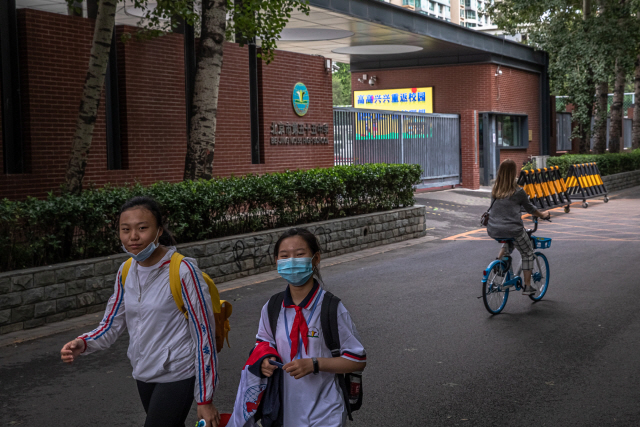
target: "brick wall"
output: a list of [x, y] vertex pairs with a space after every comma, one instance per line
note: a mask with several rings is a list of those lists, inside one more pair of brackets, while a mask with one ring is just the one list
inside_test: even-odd
[[[247, 50], [235, 45], [226, 44], [225, 49], [221, 88], [216, 150], [214, 157], [214, 172], [216, 176], [226, 176], [243, 173], [264, 173], [298, 168], [329, 167], [333, 166], [333, 116], [331, 75], [324, 70], [324, 58], [316, 56], [304, 55], [283, 51], [277, 51], [275, 61], [269, 65], [261, 63], [259, 69], [260, 112], [262, 151], [262, 164], [251, 164], [250, 130], [250, 118], [248, 112], [249, 88], [248, 55]], [[328, 145], [271, 145], [271, 127], [273, 122], [284, 123], [316, 124], [320, 123], [329, 125]], [[297, 116], [292, 107], [292, 96], [294, 85], [299, 82], [303, 82], [309, 91], [310, 105], [307, 114], [302, 117]]]
[[[21, 9], [18, 13], [22, 94], [21, 92], [23, 142], [28, 148], [25, 152], [29, 159], [26, 163], [28, 174], [0, 175], [0, 197], [20, 198], [27, 194], [40, 195], [59, 186], [62, 181], [75, 126], [75, 121], [88, 61], [93, 29], [92, 21], [25, 9]], [[104, 111], [101, 107], [95, 127], [93, 155], [105, 143]], [[69, 24], [74, 32], [65, 33], [60, 30]]]
[[[93, 29], [93, 20], [26, 9], [19, 9], [23, 124], [26, 148], [27, 173], [11, 175], [0, 174], [0, 198], [22, 199], [29, 195], [40, 197], [58, 189], [63, 182], [90, 52]], [[118, 73], [124, 170], [107, 170], [104, 95], [100, 106], [84, 181], [85, 185], [123, 184], [138, 181], [146, 185], [160, 180], [173, 182], [182, 180], [186, 147], [186, 114], [185, 109], [183, 40], [180, 34], [169, 34], [149, 41], [118, 42]], [[332, 101], [331, 76], [325, 72], [323, 58], [278, 51], [273, 64], [261, 66], [262, 116], [263, 164], [251, 165], [248, 63], [248, 50], [232, 43], [225, 43], [218, 112], [214, 170], [216, 176], [236, 175], [333, 166], [333, 146], [332, 129], [326, 145], [270, 146], [270, 122], [326, 123], [332, 128]], [[300, 119], [294, 113], [291, 100], [293, 87], [300, 80], [309, 88], [311, 102], [308, 114]], [[131, 27], [119, 26], [116, 34], [136, 31]]]
[[475, 64], [452, 66], [413, 68], [390, 70], [378, 70], [357, 72], [352, 75], [352, 90], [371, 89], [370, 85], [356, 81], [363, 74], [374, 75], [378, 78], [374, 89], [386, 89], [416, 87], [433, 87], [434, 113], [453, 114], [461, 114], [462, 172], [463, 187], [478, 188], [479, 184], [478, 149], [478, 121], [472, 120], [475, 114], [489, 111], [528, 114], [529, 129], [533, 131], [533, 138], [528, 149], [501, 151], [501, 159], [510, 158], [521, 164], [530, 155], [539, 155], [539, 75], [502, 66], [502, 76], [495, 77], [497, 66], [493, 64]]

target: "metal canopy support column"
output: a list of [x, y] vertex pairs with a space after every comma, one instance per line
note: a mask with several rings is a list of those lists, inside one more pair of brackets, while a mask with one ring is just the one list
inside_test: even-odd
[[258, 66], [257, 47], [254, 39], [248, 43], [249, 56], [250, 102], [251, 132], [251, 152], [252, 164], [258, 164], [262, 163], [260, 145], [260, 133], [259, 100], [258, 77]]
[[190, 132], [190, 124], [192, 108], [193, 92], [196, 68], [195, 37], [194, 27], [187, 24], [180, 16], [175, 16], [172, 18], [175, 26], [173, 30], [176, 33], [183, 34], [184, 46], [184, 63], [185, 85], [185, 104], [187, 132], [187, 138], [189, 138]]
[[[241, 32], [237, 31], [235, 35], [235, 41], [241, 45], [248, 44], [249, 76], [249, 99], [251, 131], [251, 156], [252, 164], [259, 164], [263, 162], [261, 155], [260, 120], [260, 112], [259, 75], [258, 51], [255, 38], [247, 38]], [[236, 6], [236, 10], [243, 10], [243, 0], [235, 0]]]
[[549, 64], [548, 54], [544, 51], [544, 63], [542, 71], [540, 75], [540, 155], [548, 155], [550, 152], [549, 146], [550, 142], [551, 128], [550, 93], [550, 86], [548, 74], [548, 62]]
[[187, 137], [189, 137], [193, 95], [196, 66], [195, 39], [195, 31], [193, 26], [187, 24], [183, 19], [177, 16], [173, 18], [176, 26], [173, 31], [176, 33], [183, 34], [184, 46], [184, 63], [185, 85], [185, 101], [186, 111]]
[[0, 0], [0, 68], [2, 92], [2, 117], [4, 172], [10, 174], [24, 173], [24, 160], [23, 139], [21, 125], [21, 114], [19, 58], [18, 37], [16, 5], [16, 0]]
[[105, 81], [105, 100], [107, 151], [107, 168], [110, 170], [118, 170], [123, 169], [121, 135], [119, 100], [118, 72], [117, 65], [117, 53], [116, 32], [114, 27], [109, 55], [109, 59]]

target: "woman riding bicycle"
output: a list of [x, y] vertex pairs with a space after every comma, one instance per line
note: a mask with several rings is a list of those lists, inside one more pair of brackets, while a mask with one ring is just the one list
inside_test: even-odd
[[[521, 208], [532, 215], [544, 219], [550, 219], [550, 212], [543, 213], [537, 210], [535, 206], [531, 203], [527, 194], [517, 183], [517, 170], [516, 163], [512, 160], [506, 160], [500, 165], [495, 183], [492, 190], [492, 197], [487, 232], [490, 237], [500, 240], [513, 239], [508, 241], [508, 253], [512, 253], [514, 246], [520, 252], [522, 259], [522, 266], [525, 285], [522, 295], [532, 295], [537, 292], [531, 285], [531, 281], [534, 258], [533, 246], [530, 238], [525, 229], [521, 216]], [[498, 259], [502, 258], [507, 250], [504, 245], [499, 253]]]

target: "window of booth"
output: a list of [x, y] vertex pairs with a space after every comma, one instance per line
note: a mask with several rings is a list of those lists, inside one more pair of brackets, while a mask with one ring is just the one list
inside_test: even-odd
[[528, 118], [524, 115], [506, 115], [497, 114], [495, 117], [495, 121], [496, 143], [500, 149], [519, 149], [528, 148]]

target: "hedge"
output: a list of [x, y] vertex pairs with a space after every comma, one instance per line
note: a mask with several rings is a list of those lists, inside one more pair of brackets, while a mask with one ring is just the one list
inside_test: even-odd
[[628, 153], [585, 154], [567, 154], [556, 157], [550, 157], [547, 161], [547, 166], [559, 166], [562, 176], [566, 177], [570, 166], [574, 164], [589, 163], [593, 162], [597, 163], [598, 168], [602, 176], [610, 175], [618, 173], [632, 171], [640, 169], [640, 148]]
[[102, 256], [121, 252], [117, 229], [117, 218], [120, 206], [128, 199], [137, 195], [147, 195], [156, 199], [163, 207], [169, 227], [179, 244], [225, 236], [393, 209], [414, 204], [413, 187], [420, 179], [421, 169], [416, 165], [395, 165], [371, 164], [269, 174], [175, 183], [160, 182], [148, 187], [137, 185], [122, 187], [107, 186], [100, 189], [87, 190], [76, 196], [58, 196], [51, 194], [44, 200], [30, 198], [24, 201], [10, 201], [5, 199], [0, 202], [0, 272]]

